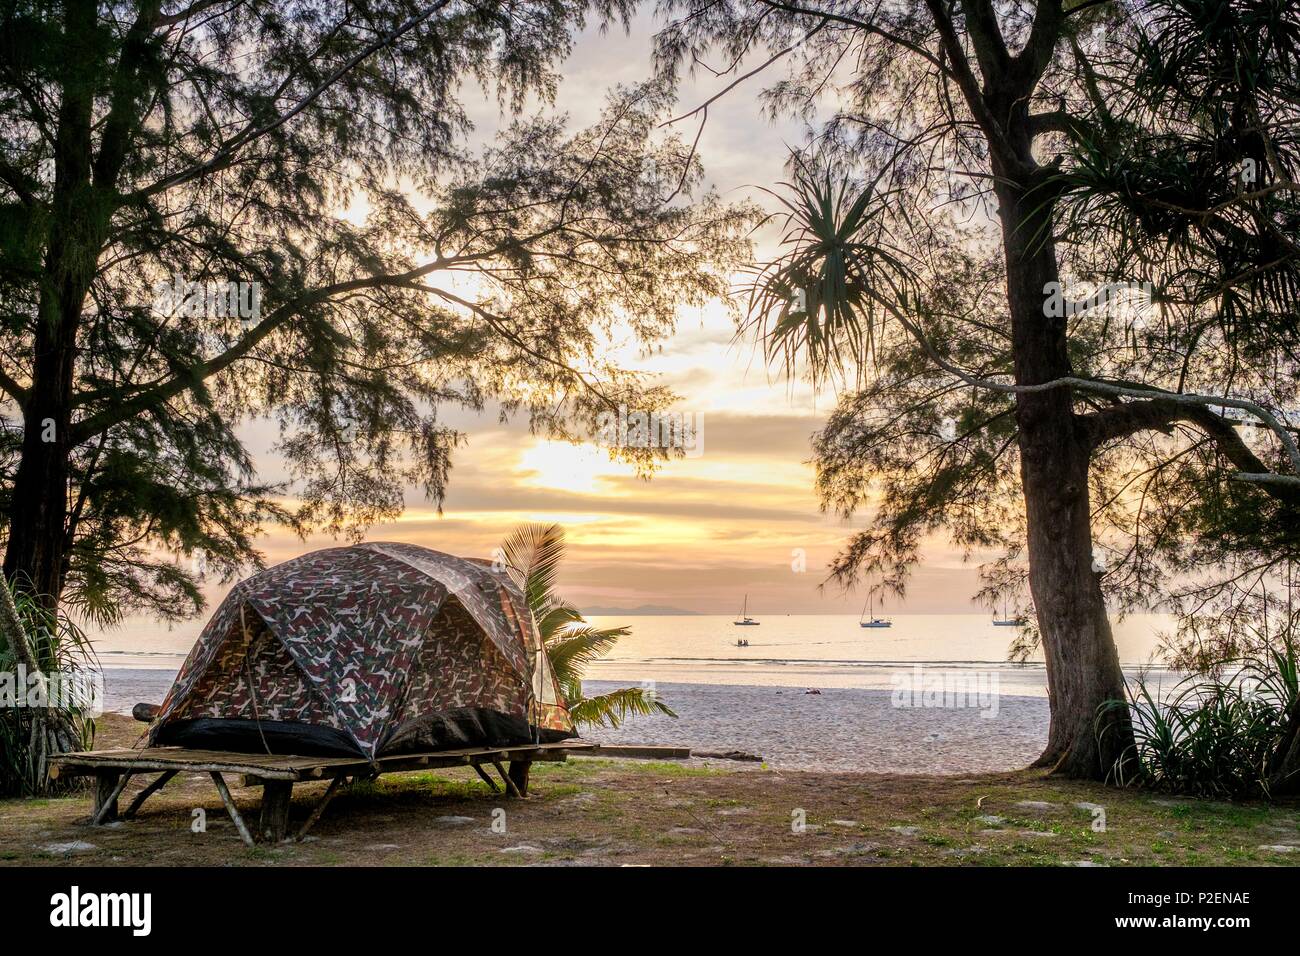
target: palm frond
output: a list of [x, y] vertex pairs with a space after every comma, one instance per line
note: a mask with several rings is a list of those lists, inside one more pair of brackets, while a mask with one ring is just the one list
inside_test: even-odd
[[558, 598], [548, 597], [542, 608], [532, 608], [543, 641], [548, 642], [567, 626], [583, 622], [582, 614], [577, 608]]
[[575, 721], [600, 727], [617, 728], [629, 716], [648, 716], [659, 713], [676, 718], [676, 713], [659, 701], [652, 691], [645, 688], [623, 688], [607, 694], [583, 699], [570, 706], [570, 712]]
[[514, 528], [501, 543], [507, 572], [523, 591], [535, 617], [541, 617], [554, 587], [558, 567], [565, 553], [564, 530], [559, 524], [527, 523]]
[[656, 699], [653, 691], [643, 688], [625, 688], [593, 698], [584, 697], [582, 685], [583, 675], [588, 665], [606, 654], [622, 638], [631, 633], [628, 627], [600, 628], [586, 622], [578, 609], [553, 592], [557, 571], [565, 552], [563, 529], [557, 524], [531, 523], [515, 528], [501, 544], [507, 571], [523, 590], [543, 641], [549, 663], [574, 723], [617, 728], [628, 715], [676, 714]]
[[553, 669], [562, 683], [569, 679], [580, 679], [588, 664], [604, 656], [623, 637], [631, 631], [628, 627], [610, 628], [598, 628], [585, 622], [566, 627], [546, 642], [547, 653]]

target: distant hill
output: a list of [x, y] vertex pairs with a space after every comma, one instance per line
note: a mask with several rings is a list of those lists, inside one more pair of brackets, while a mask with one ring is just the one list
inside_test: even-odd
[[618, 615], [641, 616], [668, 615], [695, 615], [699, 613], [670, 606], [650, 605], [646, 604], [634, 608], [593, 606], [584, 608], [582, 613], [587, 616], [614, 616]]

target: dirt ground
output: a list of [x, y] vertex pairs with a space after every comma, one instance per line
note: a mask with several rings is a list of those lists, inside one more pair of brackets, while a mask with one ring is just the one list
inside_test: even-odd
[[[534, 765], [532, 791], [525, 801], [494, 795], [468, 768], [392, 775], [342, 790], [304, 842], [251, 848], [242, 845], [208, 777], [182, 774], [148, 801], [137, 819], [96, 828], [88, 827], [89, 793], [53, 799], [0, 801], [0, 864], [13, 865], [810, 865], [1295, 865], [1300, 862], [1300, 802], [1278, 805], [1191, 800], [1053, 780], [1036, 771], [960, 777], [781, 772], [752, 764], [643, 761], [572, 758], [568, 763]], [[141, 727], [124, 718], [106, 717], [96, 746], [104, 749], [133, 743]], [[326, 788], [323, 783], [295, 786], [292, 827], [300, 826]], [[237, 804], [255, 819], [260, 790], [235, 789]], [[125, 807], [137, 788], [133, 783], [120, 803]]]

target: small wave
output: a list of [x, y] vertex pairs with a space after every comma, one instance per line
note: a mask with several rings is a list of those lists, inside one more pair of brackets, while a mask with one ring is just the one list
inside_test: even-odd
[[[785, 666], [792, 665], [812, 665], [834, 667], [888, 669], [919, 666], [942, 668], [993, 668], [1017, 671], [1045, 670], [1045, 664], [1040, 661], [1021, 662], [965, 659], [967, 660], [940, 659], [881, 660], [798, 658], [725, 657], [692, 657], [667, 656], [663, 657], [608, 657], [594, 663], [595, 666], [640, 664], [741, 665]], [[1165, 665], [1148, 665], [1136, 663], [1124, 663], [1120, 666], [1127, 671], [1145, 669], [1153, 673], [1176, 673], [1173, 669]]]
[[595, 663], [612, 665], [665, 663], [682, 664], [758, 664], [775, 666], [794, 665], [816, 665], [823, 666], [895, 669], [920, 665], [928, 667], [995, 667], [1011, 669], [1044, 669], [1042, 662], [1019, 663], [1015, 662], [974, 660], [901, 660], [867, 661], [851, 659], [730, 657], [649, 657], [643, 658], [621, 657], [609, 657]]
[[125, 657], [147, 657], [170, 658], [183, 658], [187, 656], [187, 652], [171, 651], [148, 651], [126, 650], [107, 650], [97, 652], [99, 657], [110, 657], [114, 656]]

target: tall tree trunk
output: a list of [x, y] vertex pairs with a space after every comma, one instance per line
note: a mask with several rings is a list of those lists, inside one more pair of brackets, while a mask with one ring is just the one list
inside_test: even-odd
[[[1119, 757], [1128, 755], [1132, 737], [1126, 709], [1098, 714], [1107, 700], [1125, 700], [1125, 685], [1098, 578], [1093, 569], [1089, 486], [1090, 445], [1075, 423], [1069, 388], [1016, 396], [1022, 483], [1028, 532], [1029, 580], [1045, 652], [1051, 711], [1048, 744], [1036, 764], [1067, 776], [1103, 780]], [[1003, 180], [997, 187], [1003, 229], [1016, 377], [1018, 384], [1037, 384], [1070, 374], [1065, 318], [1048, 317], [1044, 309], [1046, 284], [1060, 280], [1055, 250], [1051, 241], [1050, 204], [1024, 188]]]
[[94, 107], [100, 62], [95, 54], [97, 15], [95, 0], [68, 0], [64, 8], [64, 43], [67, 54], [62, 65], [49, 234], [40, 289], [30, 388], [24, 411], [24, 437], [21, 460], [14, 479], [9, 518], [9, 534], [3, 566], [4, 575], [18, 587], [30, 591], [53, 610], [57, 606], [66, 576], [70, 544], [66, 531], [72, 438], [71, 423], [78, 327], [103, 243], [113, 199], [111, 191], [97, 188], [94, 177], [93, 129]]
[[1292, 706], [1285, 728], [1268, 766], [1269, 788], [1273, 796], [1300, 794], [1300, 700]]
[[65, 385], [71, 379], [74, 351], [51, 345], [45, 355], [37, 354], [37, 369], [25, 417], [25, 430], [21, 460], [14, 479], [9, 518], [9, 534], [3, 567], [5, 577], [52, 609], [56, 607], [63, 588], [67, 562], [66, 518], [69, 477], [70, 388]]
[[[1092, 570], [1092, 544], [1088, 480], [1091, 445], [1075, 419], [1070, 389], [1059, 388], [1016, 396], [1016, 413], [1028, 536], [1029, 579], [1045, 653], [1051, 711], [1048, 745], [1037, 763], [1073, 777], [1104, 779], [1118, 756], [1131, 753], [1132, 732], [1126, 708], [1101, 710], [1106, 701], [1125, 699], [1125, 687], [1097, 575]], [[948, 3], [926, 0], [953, 70], [952, 75], [987, 140], [1002, 230], [1016, 383], [1037, 385], [1070, 374], [1066, 317], [1050, 317], [1044, 308], [1048, 284], [1060, 280], [1055, 248], [1053, 168], [1038, 165], [1029, 106], [1066, 26], [1062, 0], [1040, 0], [1020, 51], [1010, 54], [992, 0], [964, 0], [960, 5], [969, 46], [960, 38]]]
[[[71, 454], [71, 418], [76, 352], [77, 319], [85, 293], [82, 283], [51, 281], [43, 292], [34, 345], [32, 382], [24, 414], [24, 436], [21, 459], [14, 478], [9, 518], [9, 536], [3, 566], [4, 575], [18, 588], [28, 591], [52, 610], [57, 607], [65, 579], [69, 544], [66, 532]], [[66, 272], [71, 243], [63, 241], [52, 245], [46, 263], [50, 278]]]

